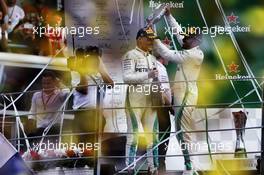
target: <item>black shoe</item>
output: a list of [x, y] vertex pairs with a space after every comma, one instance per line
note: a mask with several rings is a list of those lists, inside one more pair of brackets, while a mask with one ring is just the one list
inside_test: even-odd
[[158, 172], [161, 174], [165, 174], [166, 172], [166, 167], [165, 162], [161, 162], [159, 163]]
[[135, 173], [134, 169], [130, 168], [127, 170], [128, 174], [129, 175], [134, 175]]
[[150, 168], [148, 168], [148, 173], [146, 174], [151, 175], [158, 175], [158, 169], [157, 168], [154, 170], [150, 170]]

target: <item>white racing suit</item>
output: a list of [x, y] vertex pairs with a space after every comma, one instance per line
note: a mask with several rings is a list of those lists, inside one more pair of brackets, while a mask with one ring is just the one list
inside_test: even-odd
[[[196, 105], [198, 97], [198, 90], [196, 82], [198, 78], [200, 71], [201, 66], [203, 61], [204, 55], [202, 51], [198, 46], [194, 48], [188, 50], [184, 50], [178, 51], [170, 50], [163, 44], [159, 40], [155, 40], [154, 44], [154, 48], [156, 52], [162, 56], [163, 58], [178, 64], [178, 66], [175, 77], [175, 82], [173, 86], [174, 97], [175, 113], [175, 120], [176, 130], [179, 131], [179, 130], [186, 131], [192, 130], [192, 126], [194, 122], [192, 114], [195, 108], [196, 107], [187, 105]], [[192, 150], [186, 149], [186, 144], [188, 145], [192, 141], [189, 133], [179, 133], [177, 136], [180, 145], [181, 145], [184, 156], [186, 170], [190, 170], [193, 169], [191, 159], [189, 155]], [[170, 26], [171, 27], [178, 32], [181, 32], [181, 28], [176, 21], [172, 16], [166, 16], [167, 19]], [[183, 36], [176, 34], [178, 41], [182, 45]]]
[[[151, 150], [158, 142], [158, 128], [157, 111], [151, 107], [143, 108], [147, 106], [151, 106], [151, 94], [149, 90], [152, 80], [148, 78], [148, 72], [156, 66], [156, 60], [154, 56], [143, 51], [138, 48], [136, 48], [124, 54], [123, 61], [123, 77], [125, 83], [129, 84], [127, 91], [126, 107], [127, 119], [127, 132], [136, 134], [127, 134], [126, 152], [126, 164], [129, 165], [133, 164], [133, 168], [136, 167], [134, 163], [138, 145], [138, 138], [141, 132], [145, 132], [145, 137], [147, 144], [147, 161], [148, 167], [151, 171], [155, 170], [158, 166], [158, 149]], [[134, 107], [143, 107], [141, 108], [132, 108]]]

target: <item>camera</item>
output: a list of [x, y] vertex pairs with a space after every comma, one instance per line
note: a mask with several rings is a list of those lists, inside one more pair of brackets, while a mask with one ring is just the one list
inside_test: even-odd
[[80, 73], [81, 74], [86, 74], [90, 75], [98, 73], [99, 70], [100, 58], [102, 55], [102, 51], [99, 47], [95, 46], [89, 46], [85, 48], [79, 48], [75, 50], [75, 56], [72, 56], [67, 59], [67, 66], [71, 71], [75, 71]]

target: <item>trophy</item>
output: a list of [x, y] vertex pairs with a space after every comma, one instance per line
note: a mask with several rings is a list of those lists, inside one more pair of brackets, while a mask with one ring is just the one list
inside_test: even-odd
[[233, 118], [236, 130], [236, 137], [237, 135], [236, 142], [235, 153], [234, 157], [237, 158], [247, 158], [246, 148], [245, 147], [244, 137], [245, 133], [245, 129], [247, 118], [247, 114], [244, 112], [241, 111], [237, 112], [232, 112], [233, 116]]
[[163, 4], [161, 4], [157, 6], [154, 10], [152, 14], [147, 17], [146, 22], [147, 20], [147, 24], [146, 26], [148, 27], [152, 25], [153, 25], [159, 21], [160, 21], [160, 20], [164, 15], [165, 14], [167, 5]]

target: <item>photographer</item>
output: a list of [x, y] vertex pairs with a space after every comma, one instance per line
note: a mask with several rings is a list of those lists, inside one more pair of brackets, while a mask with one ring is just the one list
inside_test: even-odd
[[[41, 136], [46, 128], [50, 125], [51, 121], [52, 123], [56, 117], [60, 116], [63, 114], [61, 112], [57, 112], [66, 99], [68, 94], [67, 90], [63, 90], [57, 87], [59, 82], [57, 77], [55, 73], [51, 71], [45, 71], [42, 76], [41, 82], [42, 86], [42, 90], [38, 92], [35, 92], [32, 98], [31, 106], [30, 111], [31, 116], [30, 114], [28, 117], [29, 120], [26, 127], [25, 128], [33, 130], [34, 131], [29, 134], [29, 137], [36, 136]], [[48, 135], [60, 134], [59, 133], [59, 120], [56, 120], [54, 125], [52, 127], [48, 133]], [[47, 139], [51, 140], [49, 141], [56, 143], [58, 139], [58, 137], [52, 137]], [[33, 143], [38, 143], [40, 139], [34, 139], [30, 142]]]
[[25, 20], [32, 21], [32, 24], [35, 26], [43, 26], [45, 25], [45, 21], [48, 14], [52, 11], [52, 7], [49, 7], [45, 1], [46, 0], [33, 0], [30, 2], [23, 2], [23, 8], [25, 12]]
[[24, 10], [20, 7], [16, 5], [17, 0], [8, 0], [6, 1], [7, 3], [7, 16], [4, 20], [6, 24], [8, 24], [7, 32], [9, 33], [13, 32], [13, 31], [17, 25], [18, 25], [20, 21], [24, 19], [25, 15]]
[[7, 14], [7, 7], [5, 2], [3, 1], [5, 0], [0, 0], [0, 7], [1, 5], [0, 14], [0, 34], [1, 32], [0, 37], [0, 50], [1, 52], [5, 52], [9, 49], [7, 48], [8, 40], [7, 27], [8, 27], [6, 23], [4, 23], [4, 19]]
[[[101, 83], [105, 83], [113, 85], [113, 81], [110, 77], [101, 59], [102, 54], [101, 50], [97, 47], [90, 46], [85, 49], [77, 49], [76, 54], [75, 63], [76, 67], [69, 65], [70, 69], [78, 72], [80, 76], [80, 81], [74, 93], [73, 104], [73, 110], [79, 110], [75, 112], [75, 118], [73, 124], [73, 133], [84, 133], [93, 132], [93, 134], [81, 135], [82, 136], [77, 135], [74, 139], [75, 143], [84, 143], [85, 145], [89, 144], [94, 146], [97, 142], [97, 136], [94, 132], [98, 132], [98, 105], [98, 98], [100, 97], [100, 93], [102, 93], [101, 88], [99, 89], [97, 85], [100, 85]], [[89, 167], [95, 167], [94, 161], [90, 159], [84, 164], [88, 164]], [[92, 155], [96, 155], [94, 150], [92, 150]]]
[[45, 39], [48, 45], [48, 55], [51, 56], [63, 57], [64, 55], [64, 49], [63, 49], [66, 45], [66, 34], [64, 29], [62, 25], [63, 20], [62, 16], [59, 12], [53, 11], [55, 12], [51, 12], [47, 15], [45, 20], [47, 24], [46, 25], [47, 32], [46, 30], [45, 34]]
[[35, 55], [39, 55], [41, 50], [40, 46], [40, 41], [39, 39], [33, 31], [34, 27], [33, 24], [29, 21], [22, 24], [21, 24], [19, 28], [18, 28], [13, 32], [12, 41], [13, 43], [21, 45], [26, 46], [25, 48], [15, 48], [11, 49], [11, 52], [14, 53], [18, 53]]

